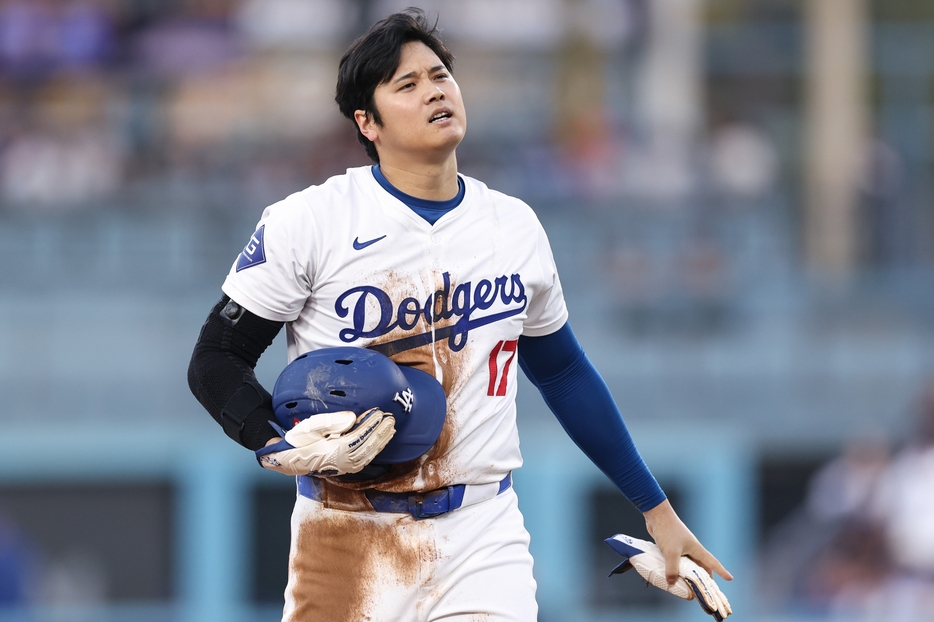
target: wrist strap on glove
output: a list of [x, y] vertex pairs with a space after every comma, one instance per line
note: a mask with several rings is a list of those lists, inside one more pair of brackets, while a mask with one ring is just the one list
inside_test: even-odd
[[262, 465], [261, 457], [281, 451], [295, 448], [284, 438], [286, 433], [277, 422], [269, 421], [270, 426], [273, 428], [282, 439], [279, 441], [273, 444], [265, 446], [255, 451], [255, 456], [261, 467]]

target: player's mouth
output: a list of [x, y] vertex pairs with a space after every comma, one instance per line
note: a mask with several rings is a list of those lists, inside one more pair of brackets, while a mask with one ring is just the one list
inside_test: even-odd
[[429, 123], [436, 123], [450, 118], [453, 116], [453, 112], [450, 109], [444, 108], [435, 112], [429, 119]]

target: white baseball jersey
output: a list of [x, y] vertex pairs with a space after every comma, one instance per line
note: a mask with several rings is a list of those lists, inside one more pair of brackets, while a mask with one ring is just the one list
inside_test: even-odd
[[568, 316], [550, 246], [536, 215], [524, 202], [489, 189], [482, 182], [462, 176], [466, 191], [461, 204], [431, 225], [379, 185], [369, 167], [360, 167], [294, 194], [266, 209], [252, 238], [231, 269], [223, 285], [224, 293], [253, 313], [266, 319], [287, 322], [288, 360], [308, 351], [333, 346], [371, 347], [389, 355], [397, 363], [414, 365], [434, 375], [444, 387], [449, 403], [444, 430], [434, 448], [414, 464], [394, 466], [392, 477], [376, 486], [385, 491], [424, 491], [450, 485], [497, 482], [521, 464], [515, 412], [518, 336], [544, 336], [561, 328]]

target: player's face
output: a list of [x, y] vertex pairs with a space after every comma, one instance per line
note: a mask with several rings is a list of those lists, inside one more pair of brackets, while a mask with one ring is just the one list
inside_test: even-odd
[[374, 94], [374, 102], [383, 124], [377, 125], [361, 111], [357, 111], [356, 119], [364, 135], [375, 143], [382, 162], [399, 158], [423, 160], [435, 160], [449, 157], [463, 138], [466, 128], [466, 115], [459, 87], [443, 63], [431, 49], [422, 42], [410, 42], [403, 46], [399, 66], [388, 82], [377, 87]]

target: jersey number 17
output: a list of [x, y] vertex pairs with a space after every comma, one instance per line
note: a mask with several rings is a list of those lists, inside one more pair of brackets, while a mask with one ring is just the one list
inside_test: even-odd
[[[517, 340], [509, 340], [507, 341], [499, 341], [490, 353], [489, 360], [489, 373], [488, 396], [505, 396], [506, 392], [509, 370], [517, 351]], [[502, 367], [499, 366], [502, 360]]]

